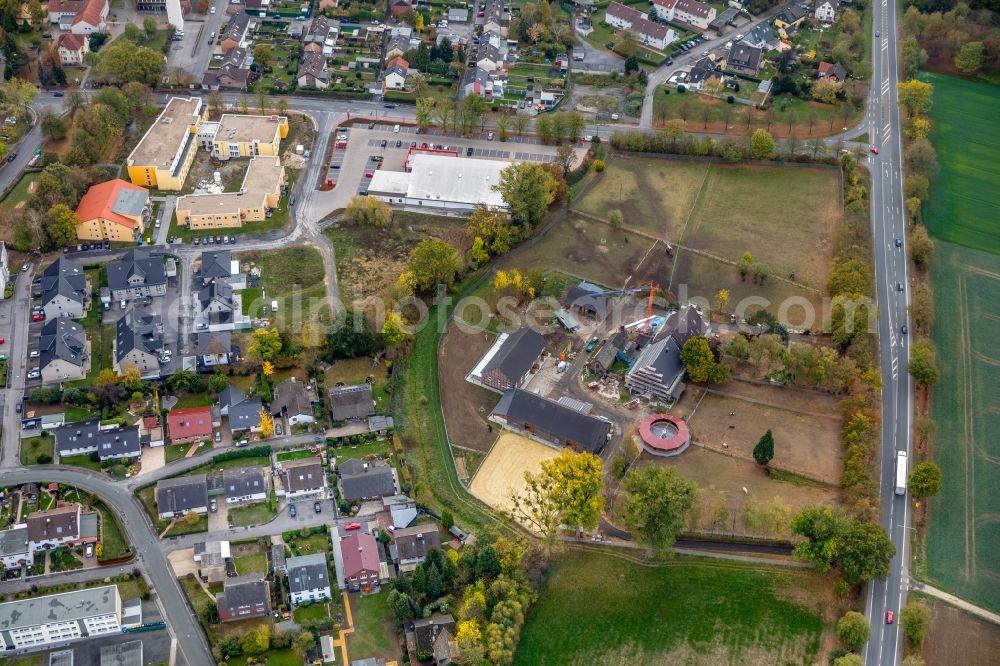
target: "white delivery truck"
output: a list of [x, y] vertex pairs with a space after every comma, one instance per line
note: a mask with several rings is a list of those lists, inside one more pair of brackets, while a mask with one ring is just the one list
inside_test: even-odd
[[907, 463], [907, 452], [903, 451], [897, 452], [896, 467], [896, 476], [895, 493], [898, 495], [904, 495], [906, 492], [907, 474], [908, 470]]

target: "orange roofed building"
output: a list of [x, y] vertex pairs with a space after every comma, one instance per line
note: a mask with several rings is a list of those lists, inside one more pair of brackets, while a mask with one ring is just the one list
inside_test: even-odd
[[79, 240], [105, 240], [127, 242], [133, 242], [142, 235], [150, 214], [151, 208], [148, 190], [120, 179], [116, 179], [92, 186], [81, 200], [76, 212], [78, 218], [77, 235]]

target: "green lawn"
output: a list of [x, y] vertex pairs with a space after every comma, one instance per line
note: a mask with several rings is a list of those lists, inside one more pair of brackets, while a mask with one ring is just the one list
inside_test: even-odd
[[1000, 150], [1000, 135], [995, 128], [995, 111], [1000, 101], [1000, 86], [936, 74], [922, 74], [923, 78], [934, 86], [933, 104], [930, 114], [935, 127], [931, 137], [941, 168], [924, 209], [924, 220], [931, 234], [938, 238], [979, 250], [1000, 255], [1000, 172], [997, 167]]
[[5, 198], [0, 203], [0, 208], [7, 209], [15, 209], [20, 202], [26, 202], [29, 196], [28, 191], [29, 186], [37, 179], [38, 174], [32, 173], [26, 173], [16, 183]]
[[214, 402], [212, 396], [206, 393], [195, 393], [193, 394], [183, 394], [176, 396], [177, 402], [174, 408], [200, 407], [207, 406], [211, 406]]
[[234, 526], [239, 527], [264, 524], [269, 522], [277, 516], [276, 512], [271, 510], [267, 502], [261, 502], [244, 507], [231, 508], [228, 513], [230, 524]]
[[293, 556], [305, 555], [320, 552], [329, 553], [331, 548], [330, 538], [326, 533], [312, 534], [307, 537], [302, 537], [296, 532], [285, 532], [284, 537], [285, 542], [289, 547]]
[[311, 621], [319, 621], [327, 619], [329, 615], [326, 603], [315, 603], [310, 605], [296, 608], [293, 613], [293, 618], [295, 622], [300, 624]]
[[99, 462], [93, 462], [88, 455], [76, 455], [78, 456], [60, 457], [59, 464], [66, 465], [75, 466], [79, 467], [100, 473], [103, 471]]
[[189, 444], [174, 444], [165, 446], [165, 463], [169, 464], [174, 461], [179, 459], [184, 458], [191, 445]]
[[96, 506], [100, 514], [101, 527], [100, 528], [101, 542], [104, 548], [101, 560], [115, 559], [127, 555], [128, 542], [124, 536], [116, 518], [111, 510], [105, 504], [101, 503]]
[[165, 535], [165, 537], [170, 537], [203, 532], [208, 532], [208, 521], [207, 516], [198, 516], [198, 520], [192, 524], [188, 524], [186, 520], [182, 519], [172, 525], [170, 529]]
[[20, 460], [22, 465], [32, 465], [37, 464], [38, 457], [44, 455], [49, 457], [50, 461], [54, 459], [54, 450], [55, 440], [53, 436], [37, 436], [29, 438], [22, 439], [20, 446]]
[[[302, 658], [291, 648], [287, 648], [280, 650], [271, 650], [264, 654], [254, 658], [251, 663], [262, 663], [266, 666], [301, 666], [303, 663]], [[249, 658], [243, 656], [226, 661], [231, 666], [245, 666], [248, 662]]]
[[265, 553], [256, 553], [254, 554], [237, 557], [233, 560], [238, 574], [243, 575], [251, 573], [258, 573], [266, 575], [268, 570], [267, 557]]
[[[113, 367], [113, 346], [115, 334], [115, 326], [111, 324], [102, 324], [102, 306], [99, 300], [95, 298], [84, 318], [79, 321], [84, 330], [91, 345], [90, 369], [85, 378], [75, 382], [68, 382], [65, 386], [86, 389], [94, 385], [101, 369]], [[107, 284], [105, 271], [103, 267], [84, 269], [94, 294], [98, 293], [99, 289]]]
[[313, 457], [316, 455], [310, 451], [306, 449], [307, 450], [289, 451], [278, 453], [277, 458], [278, 461], [285, 461], [303, 459]]
[[360, 459], [374, 455], [384, 455], [392, 452], [392, 448], [388, 441], [380, 441], [354, 446], [349, 445], [337, 446], [330, 446], [328, 450], [331, 456], [335, 456], [338, 461], [350, 459]]
[[376, 594], [368, 595], [351, 595], [351, 601], [356, 632], [349, 635], [347, 643], [348, 652], [352, 660], [373, 657], [391, 658], [392, 642], [393, 636], [391, 626], [392, 617], [386, 600], [389, 593], [384, 590]]
[[156, 509], [155, 498], [155, 483], [139, 490], [135, 493], [140, 502], [146, 510], [157, 534], [160, 534], [167, 525], [169, 521], [165, 520], [160, 520]]
[[91, 412], [86, 408], [73, 405], [64, 405], [64, 414], [66, 423], [73, 423], [87, 419], [91, 416]]
[[[269, 317], [286, 325], [296, 321], [323, 320], [329, 318], [329, 309], [326, 297], [325, 272], [321, 256], [317, 250], [307, 247], [293, 247], [264, 253], [249, 252], [239, 254], [240, 261], [251, 261], [261, 268], [259, 287], [264, 293], [263, 297], [251, 290], [242, 291], [244, 301], [244, 312], [256, 313], [266, 306]], [[278, 300], [279, 308], [278, 313], [270, 313], [270, 302]]]
[[708, 664], [815, 664], [823, 630], [823, 588], [829, 587], [821, 576], [805, 571], [756, 567], [684, 558], [663, 566], [645, 566], [604, 553], [569, 551], [554, 559], [545, 585], [524, 626], [514, 664], [536, 666], [571, 664], [659, 664], [663, 663]]

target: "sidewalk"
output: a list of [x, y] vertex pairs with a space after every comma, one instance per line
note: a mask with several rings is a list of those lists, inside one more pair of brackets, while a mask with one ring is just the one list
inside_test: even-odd
[[1000, 615], [965, 601], [956, 596], [933, 587], [917, 581], [911, 578], [909, 585], [910, 590], [924, 593], [934, 597], [987, 621], [1000, 625]]

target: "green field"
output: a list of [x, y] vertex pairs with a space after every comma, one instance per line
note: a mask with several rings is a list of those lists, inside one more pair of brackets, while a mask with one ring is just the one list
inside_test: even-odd
[[352, 660], [378, 656], [390, 658], [392, 629], [389, 624], [392, 618], [386, 600], [388, 592], [382, 591], [376, 594], [351, 597], [355, 633], [349, 635], [347, 643], [348, 652]]
[[535, 666], [573, 664], [604, 665], [701, 664], [794, 664], [817, 663], [824, 623], [820, 615], [829, 601], [821, 589], [828, 587], [818, 575], [801, 570], [767, 569], [727, 562], [681, 559], [664, 566], [647, 566], [603, 553], [573, 551], [556, 558], [538, 600], [532, 607], [524, 627], [514, 663], [519, 666]]
[[934, 338], [938, 352], [941, 378], [934, 390], [933, 416], [939, 427], [934, 438], [934, 458], [943, 471], [942, 494], [931, 500], [926, 544], [927, 574], [931, 582], [985, 607], [1000, 612], [1000, 494], [997, 490], [1000, 479], [1000, 442], [996, 435], [1000, 427], [1000, 329], [996, 328], [1000, 315], [1000, 257], [938, 241], [932, 267], [935, 302]]
[[[243, 309], [245, 313], [257, 315], [263, 306], [267, 308], [267, 316], [291, 326], [297, 331], [303, 322], [315, 319], [329, 319], [329, 309], [326, 298], [326, 285], [324, 268], [321, 255], [313, 248], [293, 247], [264, 253], [243, 253], [238, 256], [242, 262], [251, 261], [261, 268], [259, 290], [248, 290], [242, 292], [244, 300]], [[279, 311], [273, 314], [269, 311], [271, 300], [279, 300]], [[263, 299], [259, 291], [265, 292]]]
[[261, 552], [234, 558], [234, 564], [239, 575], [244, 575], [252, 573], [258, 573], [266, 575], [268, 571], [267, 557], [265, 553]]
[[228, 515], [230, 524], [236, 527], [265, 524], [273, 520], [276, 516], [276, 512], [272, 510], [267, 502], [260, 502], [248, 506], [230, 509]]
[[44, 455], [48, 456], [51, 461], [54, 457], [54, 452], [55, 438], [51, 436], [38, 436], [34, 437], [22, 439], [20, 445], [20, 460], [22, 465], [32, 465], [37, 464], [37, 460], [39, 456]]
[[935, 74], [927, 74], [922, 77], [935, 86], [931, 115], [934, 125], [931, 137], [941, 168], [924, 211], [924, 221], [933, 236], [954, 243], [1000, 255], [1000, 143], [1000, 134], [996, 129], [996, 110], [1000, 100], [1000, 86]]

